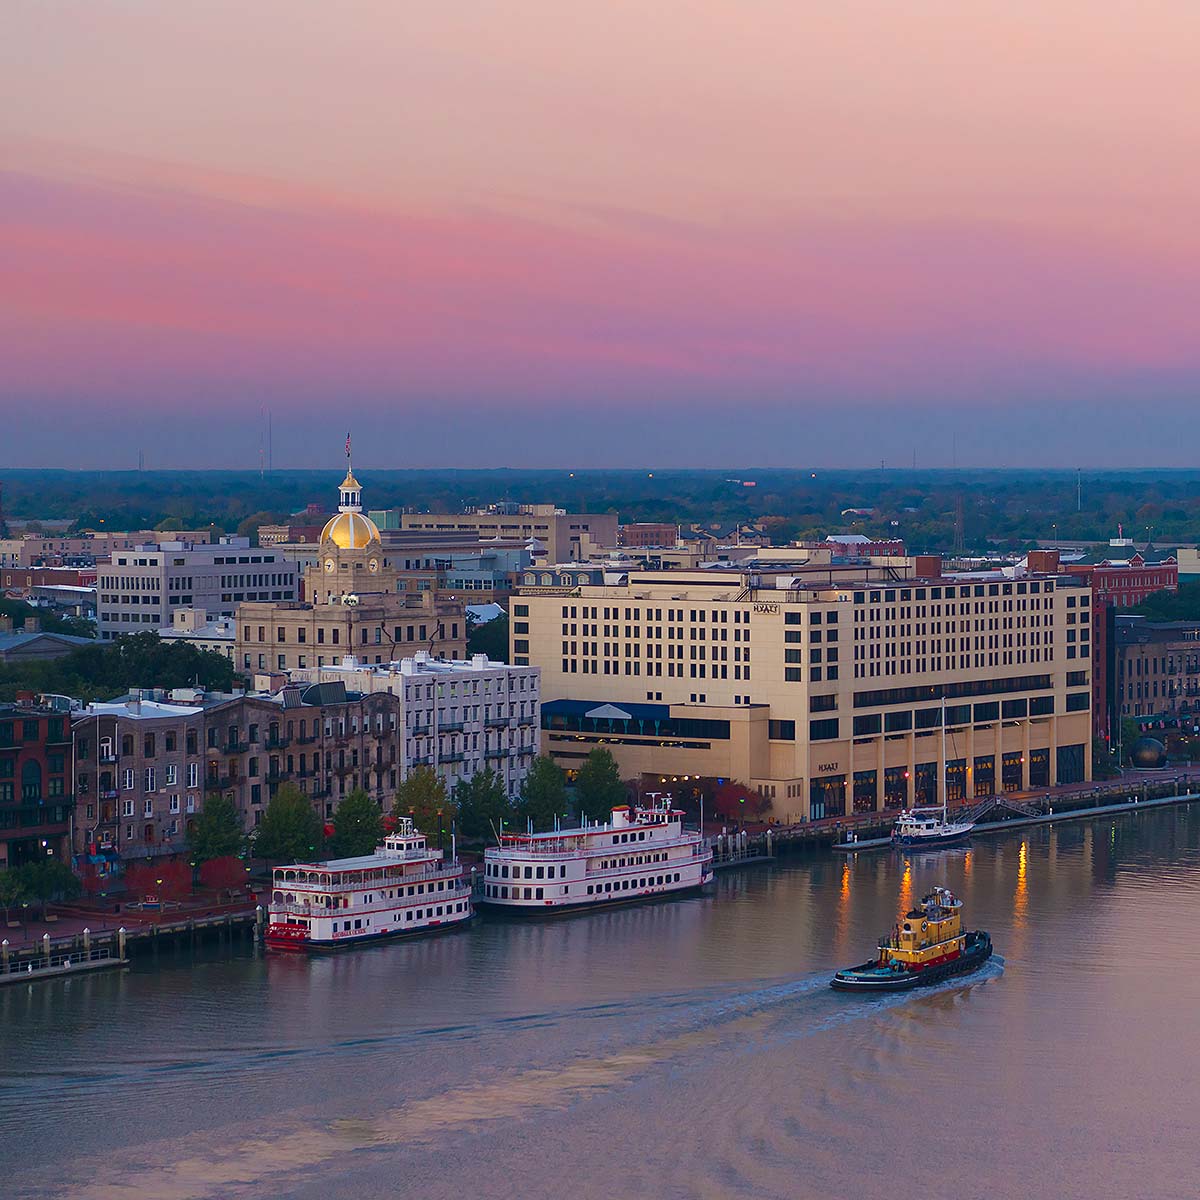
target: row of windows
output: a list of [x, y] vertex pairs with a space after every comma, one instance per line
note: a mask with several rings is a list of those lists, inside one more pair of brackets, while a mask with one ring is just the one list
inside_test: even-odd
[[[681, 882], [680, 873], [675, 873], [636, 879], [615, 880], [604, 883], [589, 884], [585, 887], [587, 896], [604, 895], [623, 891], [644, 889]], [[511, 888], [511, 899], [540, 900], [545, 899], [544, 887], [515, 887]], [[510, 889], [508, 885], [488, 884], [485, 889], [485, 895], [491, 898], [502, 899], [510, 899]], [[563, 888], [563, 894], [569, 894], [569, 888]]]

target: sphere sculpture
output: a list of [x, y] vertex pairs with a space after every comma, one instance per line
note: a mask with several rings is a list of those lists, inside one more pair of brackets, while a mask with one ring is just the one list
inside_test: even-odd
[[1166, 748], [1162, 742], [1149, 736], [1142, 736], [1136, 741], [1131, 749], [1131, 759], [1134, 766], [1141, 769], [1152, 769], [1164, 767], [1167, 761]]

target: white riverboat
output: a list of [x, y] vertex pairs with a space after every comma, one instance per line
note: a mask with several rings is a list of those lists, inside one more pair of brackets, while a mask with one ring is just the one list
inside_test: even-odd
[[683, 829], [683, 811], [672, 809], [670, 797], [651, 794], [649, 806], [613, 808], [610, 822], [544, 833], [502, 834], [499, 846], [486, 848], [480, 903], [518, 915], [551, 915], [573, 910], [658, 899], [698, 889], [712, 879], [712, 853], [700, 833]]
[[400, 818], [396, 831], [388, 835], [375, 854], [313, 863], [302, 863], [274, 869], [266, 945], [286, 949], [327, 949], [381, 938], [437, 932], [469, 921], [473, 915], [470, 885], [453, 850], [447, 862], [441, 850], [429, 849], [425, 836], [416, 831], [410, 818]]

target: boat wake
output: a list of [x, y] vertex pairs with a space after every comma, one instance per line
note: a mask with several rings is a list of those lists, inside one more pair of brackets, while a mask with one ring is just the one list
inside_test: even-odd
[[[365, 1116], [280, 1122], [279, 1127], [223, 1143], [220, 1157], [181, 1142], [148, 1147], [143, 1161], [134, 1156], [77, 1182], [69, 1194], [88, 1200], [166, 1196], [173, 1200], [222, 1200], [272, 1191], [285, 1178], [322, 1168], [356, 1149], [412, 1148], [487, 1123], [524, 1120], [538, 1112], [560, 1110], [634, 1080], [667, 1064], [675, 1071], [708, 1062], [714, 1053], [793, 1041], [900, 1007], [922, 1005], [948, 992], [964, 992], [1000, 977], [1004, 960], [995, 958], [977, 973], [914, 993], [851, 998], [828, 989], [830, 972], [736, 989], [703, 989], [480, 1022], [340, 1040], [323, 1047], [280, 1048], [242, 1056], [241, 1067], [279, 1065], [281, 1059], [384, 1052], [390, 1057], [399, 1046], [424, 1040], [494, 1042], [499, 1038], [561, 1024], [567, 1034], [580, 1035], [580, 1022], [613, 1022], [596, 1037], [570, 1036], [554, 1044], [581, 1047], [572, 1057], [459, 1081], [422, 1096], [411, 1096], [413, 1080], [397, 1080], [396, 1106]], [[228, 1087], [230, 1063], [225, 1059], [152, 1065], [132, 1071], [99, 1073], [76, 1081], [109, 1090], [114, 1081], [143, 1083], [151, 1091], [164, 1077], [219, 1071]]]

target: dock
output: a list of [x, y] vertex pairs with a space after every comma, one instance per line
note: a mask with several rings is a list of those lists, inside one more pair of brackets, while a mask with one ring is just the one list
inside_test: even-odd
[[[1005, 819], [978, 822], [969, 836], [983, 835], [1026, 827], [1051, 824], [1191, 803], [1200, 799], [1200, 793], [1188, 793], [1098, 805], [1056, 811], [1052, 808], [1045, 812], [1022, 812]], [[889, 836], [834, 843], [832, 849], [844, 853], [854, 853], [886, 848], [893, 844]], [[904, 849], [909, 852], [921, 849], [910, 845]]]
[[62, 978], [121, 968], [128, 966], [128, 960], [113, 955], [109, 948], [104, 947], [82, 952], [24, 956], [20, 957], [5, 955], [5, 960], [0, 965], [0, 986], [34, 983], [55, 978]]
[[131, 920], [129, 925], [93, 929], [81, 922], [100, 915], [64, 907], [60, 909], [77, 928], [66, 936], [46, 932], [32, 939], [11, 943], [8, 937], [0, 941], [0, 985], [53, 979], [128, 966], [133, 956], [185, 945], [195, 946], [206, 941], [230, 942], [239, 937], [258, 943], [265, 925], [263, 907], [228, 907], [223, 911], [186, 914], [175, 919]]

